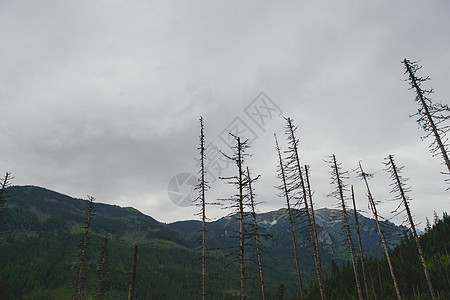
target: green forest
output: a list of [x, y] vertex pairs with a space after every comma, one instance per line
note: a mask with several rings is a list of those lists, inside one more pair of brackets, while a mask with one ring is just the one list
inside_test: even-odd
[[[135, 244], [139, 246], [136, 275], [135, 299], [199, 299], [202, 295], [199, 242], [194, 236], [200, 236], [200, 221], [191, 221], [163, 224], [133, 209], [98, 203], [94, 203], [90, 236], [88, 241], [86, 265], [83, 278], [83, 299], [94, 299], [98, 289], [101, 252], [106, 229], [109, 237], [104, 278], [104, 299], [125, 299], [128, 295], [133, 248]], [[8, 208], [5, 212], [0, 243], [1, 262], [0, 277], [0, 299], [70, 299], [75, 293], [77, 269], [89, 204], [87, 200], [76, 199], [42, 188], [30, 186], [13, 186], [6, 189]], [[288, 238], [282, 234], [288, 223], [282, 221], [287, 215], [281, 210], [273, 213], [261, 214], [260, 218], [274, 218], [279, 220], [280, 227], [272, 229], [272, 233], [280, 235], [278, 241], [266, 240], [266, 246], [273, 258], [265, 255], [266, 266], [267, 299], [297, 299], [294, 263]], [[213, 245], [223, 250], [208, 251], [207, 299], [239, 299], [239, 264], [228, 255], [227, 245], [212, 237], [236, 225], [228, 219], [222, 219], [208, 224]], [[352, 299], [357, 298], [349, 256], [337, 233], [327, 227], [332, 243], [320, 243], [324, 261], [326, 290], [329, 299]], [[441, 300], [449, 297], [449, 256], [447, 251], [450, 246], [448, 239], [450, 227], [448, 215], [441, 218], [435, 217], [434, 222], [420, 238], [435, 288]], [[404, 238], [396, 240], [397, 247], [391, 251], [393, 263], [403, 297], [407, 299], [427, 299], [427, 288], [414, 243], [410, 235], [405, 233]], [[373, 299], [390, 299], [394, 294], [386, 262], [377, 243], [369, 236], [363, 240], [373, 250], [374, 256], [366, 257], [366, 262], [370, 289]], [[301, 263], [305, 276], [304, 299], [321, 299], [311, 263], [312, 255], [302, 254]], [[247, 292], [249, 299], [261, 299], [261, 293], [256, 272], [250, 271], [254, 266], [249, 265]], [[332, 220], [333, 211], [319, 209], [317, 213], [318, 220]], [[386, 223], [384, 226], [397, 235], [406, 229]], [[360, 223], [373, 228], [373, 220], [361, 217]], [[307, 253], [310, 248], [300, 248], [300, 253]], [[301, 237], [298, 244], [306, 244]]]

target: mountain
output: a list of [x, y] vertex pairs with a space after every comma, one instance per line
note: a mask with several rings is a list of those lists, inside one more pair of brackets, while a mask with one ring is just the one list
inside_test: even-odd
[[[7, 189], [7, 202], [6, 223], [1, 230], [8, 233], [0, 237], [0, 299], [66, 299], [73, 295], [79, 254], [87, 217], [88, 201], [74, 198], [43, 188], [32, 186], [12, 186]], [[201, 296], [200, 273], [199, 231], [201, 223], [197, 221], [183, 221], [170, 224], [163, 224], [133, 208], [95, 203], [88, 246], [88, 258], [85, 272], [84, 287], [87, 299], [95, 294], [97, 283], [97, 267], [104, 235], [107, 230], [109, 237], [106, 281], [109, 299], [123, 299], [127, 295], [132, 252], [135, 243], [139, 246], [136, 293], [136, 297], [144, 299], [197, 299]], [[274, 298], [281, 284], [285, 287], [285, 295], [293, 294], [296, 289], [296, 273], [293, 261], [292, 245], [287, 215], [284, 209], [276, 211], [257, 214], [258, 223], [265, 228], [263, 232], [270, 234], [277, 239], [262, 239], [267, 253], [262, 258], [269, 267], [265, 269], [268, 298]], [[232, 238], [239, 225], [234, 215], [207, 224], [207, 237], [208, 247], [221, 249], [208, 253], [208, 299], [234, 299], [239, 289], [238, 267], [228, 255], [232, 253], [236, 240]], [[322, 260], [326, 270], [330, 270], [332, 260], [341, 266], [349, 257], [342, 231], [341, 210], [319, 209], [316, 213]], [[304, 229], [304, 218], [297, 210], [298, 248], [305, 284], [314, 279], [312, 254], [308, 246], [308, 233]], [[373, 255], [380, 254], [374, 220], [359, 215], [364, 247]], [[394, 245], [399, 242], [399, 236], [403, 229], [387, 222], [383, 225], [392, 235], [391, 241]], [[249, 294], [259, 293], [257, 280], [250, 277], [248, 286]], [[249, 276], [254, 277], [252, 271], [253, 266], [249, 264]]]

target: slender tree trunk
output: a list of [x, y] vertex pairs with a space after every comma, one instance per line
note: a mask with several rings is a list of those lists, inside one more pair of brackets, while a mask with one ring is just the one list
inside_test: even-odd
[[108, 232], [106, 232], [104, 237], [104, 241], [103, 248], [101, 253], [101, 257], [99, 269], [99, 279], [97, 288], [97, 292], [95, 298], [97, 300], [103, 299], [105, 297], [104, 284], [104, 272], [106, 264], [106, 259], [108, 240]]
[[[10, 174], [11, 173], [7, 172], [2, 180], [1, 184], [0, 193], [0, 226], [3, 226], [6, 222], [4, 215], [6, 214], [6, 208], [7, 210], [6, 202], [5, 191], [9, 184], [9, 180], [11, 179]], [[0, 237], [4, 235], [7, 231], [0, 231]]]
[[370, 299], [369, 292], [369, 290], [366, 276], [365, 263], [364, 254], [362, 245], [360, 232], [356, 205], [355, 200], [353, 185], [351, 187], [353, 205], [355, 218], [356, 228], [358, 239], [360, 254], [360, 259], [362, 268], [363, 278], [366, 296], [366, 299]]
[[138, 253], [138, 247], [136, 244], [134, 247], [132, 265], [130, 275], [130, 283], [129, 287], [128, 300], [130, 300], [134, 299], [135, 284], [136, 278], [137, 257]]
[[79, 267], [77, 278], [76, 287], [76, 292], [74, 298], [78, 300], [79, 299], [81, 299], [82, 292], [82, 288], [83, 274], [86, 257], [87, 244], [91, 220], [92, 213], [93, 209], [93, 203], [95, 199], [94, 197], [88, 196], [89, 204], [88, 213], [88, 217], [87, 222], [85, 227], [85, 231], [84, 235], [82, 248], [80, 256]]
[[336, 181], [338, 186], [339, 196], [341, 201], [344, 218], [347, 236], [348, 241], [351, 254], [352, 262], [357, 290], [359, 298], [361, 300], [363, 299], [362, 291], [359, 279], [358, 271], [356, 263], [355, 255], [352, 242], [350, 228], [346, 210], [345, 202], [343, 192], [343, 188], [339, 173], [340, 173], [338, 167], [336, 160], [335, 155], [333, 155], [333, 160], [336, 177]]
[[428, 120], [429, 125], [431, 128], [435, 138], [435, 140], [441, 152], [441, 154], [447, 167], [450, 173], [450, 160], [443, 142], [442, 141], [437, 128], [435, 124], [431, 115], [423, 94], [423, 90], [419, 87], [415, 73], [412, 69], [410, 63], [405, 58], [403, 62], [404, 63], [408, 73], [409, 73], [409, 77], [412, 85], [416, 91], [418, 98]]
[[244, 300], [246, 299], [246, 291], [245, 268], [245, 243], [244, 220], [244, 196], [243, 187], [244, 189], [243, 180], [242, 158], [241, 153], [241, 144], [240, 137], [237, 137], [238, 149], [238, 158], [237, 162], [239, 175], [238, 174], [239, 182], [239, 224], [240, 222], [239, 236], [240, 243], [239, 250], [240, 262], [241, 282], [241, 299]]
[[393, 173], [397, 186], [399, 192], [406, 210], [411, 227], [414, 237], [418, 251], [420, 259], [425, 275], [427, 282], [430, 295], [433, 300], [437, 299], [433, 288], [427, 266], [419, 240], [415, 227], [408, 203], [404, 188], [399, 176], [398, 171], [393, 159], [393, 155], [389, 155], [389, 159]]
[[290, 228], [293, 243], [293, 247], [296, 266], [297, 271], [297, 275], [299, 290], [300, 299], [304, 299], [303, 287], [302, 282], [301, 273], [299, 263], [298, 255], [296, 245], [296, 241], [294, 228], [292, 212], [290, 207], [290, 203], [289, 190], [287, 186], [286, 177], [283, 163], [281, 155], [281, 151], [277, 140], [276, 135], [274, 135], [275, 139], [277, 152], [279, 161], [281, 177], [283, 184], [282, 188], [286, 199], [288, 216], [289, 216]]
[[204, 128], [203, 122], [203, 118], [200, 118], [201, 129], [200, 140], [201, 171], [200, 194], [202, 223], [202, 299], [206, 300], [206, 205], [205, 190], [206, 186], [205, 179], [205, 166], [204, 162], [205, 154]]
[[305, 167], [305, 174], [309, 199], [311, 212], [312, 221], [313, 235], [315, 243], [315, 249], [313, 249], [316, 253], [317, 261], [316, 268], [320, 291], [322, 300], [326, 300], [325, 285], [324, 279], [321, 260], [319, 246], [317, 231], [315, 217], [314, 209], [313, 205], [312, 194], [309, 177], [309, 168], [306, 164]]
[[[288, 127], [288, 132], [289, 140], [291, 144], [291, 150], [296, 166], [301, 189], [308, 223], [308, 227], [310, 235], [311, 243], [313, 249], [313, 253], [315, 264], [316, 269], [320, 268], [319, 265], [319, 260], [317, 256], [316, 246], [309, 209], [308, 204], [306, 187], [305, 186], [305, 182], [303, 178], [300, 161], [298, 153], [298, 145], [297, 140], [295, 136], [295, 129], [290, 118], [287, 118]], [[321, 293], [322, 300], [326, 299], [324, 292], [324, 290], [320, 289]]]
[[257, 224], [255, 208], [254, 197], [252, 187], [251, 185], [252, 181], [250, 174], [249, 168], [247, 166], [248, 187], [249, 189], [250, 203], [252, 211], [253, 224], [255, 237], [256, 247], [257, 256], [260, 275], [260, 282], [261, 286], [262, 298], [264, 300], [266, 299], [265, 290], [263, 271], [263, 267], [262, 260], [260, 243], [259, 239], [258, 224]]
[[367, 196], [369, 201], [370, 207], [375, 219], [378, 231], [381, 238], [386, 257], [390, 271], [391, 276], [393, 280], [395, 290], [396, 294], [398, 300], [401, 300], [401, 296], [400, 292], [395, 275], [393, 266], [390, 259], [389, 250], [382, 230], [378, 219], [378, 215], [375, 203], [370, 190], [367, 179], [367, 175], [364, 171], [362, 167], [361, 163], [359, 163], [360, 171], [361, 171], [361, 175], [365, 182], [367, 190]]

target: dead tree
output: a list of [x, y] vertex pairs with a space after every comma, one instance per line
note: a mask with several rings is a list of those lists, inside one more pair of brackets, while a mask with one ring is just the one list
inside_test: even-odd
[[265, 300], [266, 298], [263, 270], [262, 256], [260, 238], [259, 228], [257, 222], [255, 208], [254, 194], [252, 186], [252, 182], [256, 181], [259, 177], [259, 176], [253, 179], [250, 174], [249, 168], [247, 166], [248, 193], [250, 202], [251, 209], [252, 221], [253, 234], [255, 238], [255, 242], [257, 258], [257, 262], [259, 270], [260, 276], [260, 283], [261, 285], [262, 299]]
[[363, 276], [363, 280], [365, 289], [366, 299], [370, 299], [369, 292], [368, 284], [367, 282], [366, 271], [364, 255], [361, 238], [359, 227], [358, 216], [355, 200], [355, 196], [353, 186], [352, 184], [351, 188], [353, 207], [356, 226], [356, 229], [358, 240], [360, 254], [360, 258]]
[[349, 245], [349, 250], [350, 250], [353, 268], [358, 295], [359, 299], [362, 300], [363, 296], [359, 278], [355, 255], [351, 235], [349, 221], [347, 216], [347, 212], [344, 195], [344, 191], [346, 187], [343, 181], [345, 174], [341, 170], [341, 164], [338, 164], [336, 160], [335, 155], [333, 154], [330, 161], [331, 173], [332, 184], [336, 185], [336, 189], [331, 195], [338, 199], [341, 203], [347, 237]]
[[106, 267], [107, 249], [108, 242], [109, 238], [108, 233], [106, 230], [104, 237], [104, 241], [103, 246], [100, 257], [98, 271], [99, 278], [98, 282], [97, 291], [95, 298], [96, 300], [100, 300], [105, 298], [104, 275]]
[[236, 186], [239, 192], [230, 200], [232, 201], [231, 208], [238, 213], [239, 229], [238, 235], [239, 243], [239, 261], [240, 267], [241, 299], [243, 300], [247, 299], [246, 292], [246, 276], [245, 247], [247, 238], [244, 226], [245, 224], [245, 217], [246, 213], [244, 210], [248, 195], [244, 191], [248, 183], [247, 177], [245, 173], [244, 162], [244, 157], [249, 156], [245, 152], [248, 147], [248, 140], [241, 141], [241, 137], [230, 134], [236, 141], [236, 145], [234, 148], [234, 155], [230, 156], [222, 152], [223, 155], [228, 159], [232, 161], [236, 164], [238, 173], [236, 176], [228, 177], [221, 177], [221, 179], [229, 180], [228, 183]]
[[430, 136], [434, 136], [434, 140], [430, 145], [430, 152], [434, 155], [440, 152], [449, 173], [450, 173], [450, 162], [447, 149], [448, 147], [446, 134], [450, 128], [450, 125], [443, 123], [446, 121], [450, 120], [450, 109], [447, 104], [437, 103], [433, 103], [428, 96], [433, 93], [433, 89], [427, 90], [422, 88], [421, 84], [429, 80], [429, 77], [417, 77], [416, 72], [422, 68], [415, 62], [405, 59], [404, 58], [403, 63], [405, 66], [405, 74], [408, 74], [408, 80], [410, 85], [410, 89], [415, 91], [416, 95], [415, 100], [419, 106], [418, 111], [411, 117], [417, 117], [417, 123], [425, 132], [425, 136], [421, 137], [424, 139]]
[[285, 197], [287, 206], [287, 210], [289, 218], [290, 225], [290, 229], [293, 243], [294, 255], [296, 264], [298, 284], [299, 286], [299, 294], [301, 299], [304, 299], [304, 295], [300, 268], [297, 250], [295, 233], [294, 226], [293, 216], [291, 208], [291, 198], [292, 188], [288, 187], [286, 174], [285, 172], [283, 160], [281, 154], [281, 149], [280, 149], [276, 135], [274, 134], [276, 146], [277, 153], [279, 162], [278, 163], [278, 172], [277, 177], [281, 179], [283, 185], [276, 187], [282, 191], [281, 195]]
[[200, 174], [199, 182], [196, 188], [199, 192], [199, 196], [197, 198], [197, 205], [200, 206], [200, 212], [202, 223], [202, 276], [202, 299], [206, 300], [206, 243], [206, 204], [205, 191], [209, 188], [208, 184], [205, 179], [206, 172], [205, 159], [205, 145], [204, 126], [203, 119], [204, 118], [200, 117], [200, 144], [198, 149], [200, 153], [200, 165], [199, 176]]
[[288, 159], [288, 168], [292, 168], [293, 174], [293, 179], [297, 182], [297, 186], [300, 190], [300, 197], [303, 201], [307, 218], [308, 227], [315, 264], [315, 267], [318, 273], [318, 278], [321, 295], [322, 300], [326, 300], [325, 290], [325, 286], [323, 280], [319, 274], [320, 266], [320, 260], [317, 254], [319, 253], [318, 248], [315, 241], [309, 207], [307, 198], [307, 194], [305, 182], [303, 176], [302, 167], [301, 167], [298, 149], [299, 140], [296, 138], [295, 133], [298, 127], [293, 125], [291, 118], [285, 118], [286, 121], [285, 132], [287, 136], [287, 140], [289, 145], [287, 153], [289, 154]]
[[393, 155], [389, 155], [385, 160], [385, 164], [390, 175], [390, 177], [393, 181], [392, 187], [393, 187], [391, 192], [395, 195], [395, 200], [399, 200], [401, 201], [398, 209], [402, 203], [405, 208], [407, 215], [408, 221], [410, 225], [416, 244], [419, 255], [420, 261], [422, 265], [426, 279], [431, 299], [436, 300], [436, 295], [432, 285], [426, 262], [424, 256], [419, 240], [410, 210], [409, 205], [410, 198], [407, 194], [410, 190], [410, 188], [406, 186], [406, 180], [408, 179], [402, 177], [401, 174], [403, 167], [397, 167], [394, 161]]
[[[320, 253], [319, 248], [319, 244], [316, 225], [315, 216], [312, 197], [312, 192], [309, 177], [309, 166], [305, 165], [305, 173], [308, 195], [310, 205], [312, 221], [313, 229], [313, 234], [315, 241], [315, 245], [316, 245], [315, 249], [317, 258], [318, 260], [318, 265], [317, 263], [318, 268], [316, 268], [319, 282], [319, 286], [322, 290], [323, 287], [322, 295], [322, 299], [325, 299], [325, 287], [323, 273]], [[320, 282], [322, 282], [321, 284], [320, 286]]]
[[133, 254], [132, 265], [130, 273], [130, 283], [129, 287], [128, 300], [132, 300], [134, 299], [134, 295], [136, 278], [137, 259], [138, 251], [138, 247], [136, 244], [134, 247]]
[[[365, 183], [367, 191], [367, 196], [369, 201], [369, 205], [372, 212], [376, 221], [377, 229], [381, 239], [388, 264], [391, 276], [393, 280], [396, 295], [398, 300], [401, 300], [401, 296], [399, 288], [397, 282], [393, 266], [390, 257], [389, 252], [389, 248], [386, 241], [384, 234], [379, 221], [379, 216], [376, 208], [376, 204], [371, 192], [368, 182], [368, 178], [372, 177], [374, 175], [367, 173], [365, 173], [360, 162], [359, 167], [358, 177], [360, 177]], [[380, 279], [380, 287], [381, 285], [381, 281]]]
[[6, 228], [4, 233], [1, 228], [2, 227], [6, 224], [6, 218], [5, 216], [7, 208], [6, 203], [6, 189], [10, 184], [10, 180], [12, 179], [11, 174], [7, 171], [4, 178], [0, 179], [0, 207], [0, 237], [6, 232]]
[[76, 284], [76, 291], [74, 297], [75, 300], [81, 299], [82, 294], [83, 270], [84, 272], [85, 263], [87, 256], [86, 254], [88, 241], [89, 237], [89, 232], [93, 210], [93, 206], [95, 199], [94, 197], [90, 196], [88, 196], [89, 203], [88, 214], [86, 225], [84, 228], [85, 230], [84, 234], [83, 239], [82, 247], [79, 260], [79, 265]]

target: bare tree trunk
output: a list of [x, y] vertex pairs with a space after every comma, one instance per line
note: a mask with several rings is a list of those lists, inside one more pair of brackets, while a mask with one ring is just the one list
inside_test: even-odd
[[106, 266], [106, 262], [108, 238], [108, 232], [105, 232], [103, 248], [101, 253], [101, 257], [99, 269], [99, 279], [97, 288], [97, 292], [95, 298], [97, 300], [99, 300], [105, 298], [104, 283], [104, 271]]
[[381, 238], [386, 257], [390, 271], [391, 277], [392, 277], [396, 294], [398, 300], [401, 300], [401, 296], [400, 292], [395, 275], [393, 265], [392, 265], [389, 253], [389, 249], [387, 244], [382, 230], [378, 219], [378, 215], [374, 199], [373, 198], [368, 184], [367, 177], [368, 174], [364, 172], [364, 171], [360, 162], [359, 164], [360, 170], [361, 171], [360, 175], [363, 179], [365, 182], [367, 190], [367, 195], [372, 213], [373, 213], [377, 226], [378, 231]]
[[200, 121], [201, 128], [200, 141], [200, 147], [201, 167], [200, 174], [201, 172], [200, 193], [201, 208], [202, 228], [202, 299], [206, 300], [206, 204], [205, 191], [206, 187], [205, 178], [205, 166], [204, 162], [205, 156], [205, 151], [204, 130], [203, 119], [201, 116]]
[[82, 291], [83, 272], [86, 258], [86, 254], [87, 244], [91, 220], [91, 218], [93, 210], [93, 203], [95, 199], [94, 197], [88, 196], [89, 204], [88, 213], [88, 217], [87, 222], [85, 227], [85, 231], [84, 235], [82, 248], [80, 256], [79, 267], [77, 278], [76, 287], [76, 292], [74, 298], [75, 299], [81, 299]]
[[134, 298], [135, 285], [136, 277], [137, 258], [138, 252], [138, 247], [136, 244], [134, 247], [132, 265], [130, 275], [130, 283], [129, 287], [128, 300], [133, 300]]
[[316, 252], [317, 262], [316, 268], [317, 274], [322, 300], [326, 300], [325, 288], [325, 284], [324, 280], [322, 267], [319, 246], [315, 217], [314, 209], [313, 205], [312, 194], [309, 177], [309, 168], [306, 164], [305, 167], [305, 174], [310, 205], [312, 221], [313, 232], [313, 236], [315, 241], [315, 247], [314, 251]]
[[[6, 219], [4, 216], [6, 213], [7, 205], [6, 207], [6, 202], [5, 191], [9, 184], [11, 177], [9, 172], [5, 173], [5, 177], [1, 179], [0, 198], [0, 226], [2, 226], [6, 223]], [[0, 231], [0, 237], [7, 232], [5, 231]]]
[[[317, 257], [316, 244], [313, 232], [312, 224], [308, 204], [306, 187], [305, 186], [305, 182], [303, 178], [300, 161], [298, 153], [298, 141], [295, 136], [296, 127], [292, 124], [292, 120], [290, 118], [286, 118], [287, 124], [287, 128], [286, 126], [288, 136], [288, 140], [291, 146], [290, 149], [292, 156], [293, 161], [295, 162], [298, 174], [298, 177], [301, 189], [307, 218], [308, 226], [311, 242], [315, 264], [316, 269], [320, 269], [319, 263], [319, 258]], [[326, 299], [323, 289], [320, 289], [321, 293], [322, 300]], [[319, 285], [320, 283], [320, 277], [319, 279]]]
[[[416, 78], [415, 72], [419, 67], [414, 64], [406, 59], [405, 58], [403, 62], [407, 70], [411, 82], [411, 86], [416, 90], [417, 98], [416, 98], [422, 107], [423, 110], [419, 110], [419, 116], [425, 116], [428, 122], [428, 126], [422, 126], [426, 131], [430, 131], [430, 127], [435, 138], [435, 142], [436, 142], [449, 172], [450, 172], [450, 160], [448, 156], [447, 151], [439, 133], [439, 129], [436, 125], [433, 119], [428, 106], [426, 102], [427, 99], [424, 95], [425, 91], [420, 88], [420, 83], [428, 79], [429, 78]], [[428, 91], [429, 94], [432, 91]]]
[[332, 155], [333, 160], [334, 170], [336, 178], [336, 183], [338, 187], [339, 197], [341, 201], [344, 218], [346, 229], [347, 237], [351, 254], [352, 262], [357, 290], [359, 298], [361, 300], [363, 299], [362, 291], [359, 279], [358, 271], [356, 263], [355, 255], [352, 242], [349, 223], [347, 215], [346, 208], [343, 191], [343, 187], [337, 162], [334, 154]]
[[411, 213], [409, 207], [407, 197], [405, 193], [404, 187], [400, 177], [392, 155], [389, 155], [390, 169], [391, 167], [393, 177], [395, 178], [396, 186], [406, 209], [407, 214], [408, 218], [414, 237], [418, 251], [420, 259], [425, 275], [427, 282], [430, 295], [433, 300], [437, 299], [433, 288], [427, 266], [419, 240], [415, 227]]
[[261, 250], [259, 238], [258, 226], [256, 218], [256, 216], [254, 198], [252, 187], [251, 182], [252, 184], [252, 180], [250, 174], [249, 168], [247, 166], [248, 187], [249, 189], [250, 203], [252, 211], [253, 223], [255, 238], [258, 264], [260, 275], [260, 282], [261, 286], [262, 298], [264, 300], [266, 299], [265, 290], [263, 271], [263, 267], [261, 254]]
[[351, 187], [353, 205], [355, 218], [356, 228], [358, 239], [360, 254], [360, 259], [362, 268], [363, 278], [366, 296], [366, 299], [370, 299], [369, 292], [369, 290], [366, 276], [365, 263], [364, 254], [361, 239], [360, 233], [359, 226], [357, 211], [355, 200], [353, 185]]
[[293, 219], [290, 203], [289, 190], [287, 186], [286, 177], [283, 163], [281, 155], [281, 151], [275, 134], [274, 134], [276, 145], [277, 152], [279, 160], [280, 172], [280, 176], [283, 183], [282, 188], [283, 193], [286, 199], [288, 216], [289, 216], [290, 228], [293, 243], [293, 247], [295, 260], [296, 265], [300, 299], [304, 299], [303, 287], [302, 282], [301, 273], [299, 263], [298, 255], [296, 245], [296, 241], [294, 228]]
[[244, 220], [244, 209], [243, 176], [242, 162], [241, 149], [241, 144], [240, 137], [237, 137], [238, 148], [238, 158], [237, 162], [239, 175], [238, 174], [239, 186], [239, 221], [240, 225], [239, 236], [240, 243], [239, 250], [240, 263], [241, 281], [241, 299], [244, 300], [246, 299], [246, 292], [245, 269], [245, 243]]

